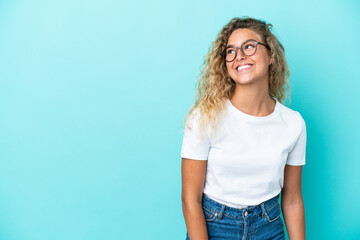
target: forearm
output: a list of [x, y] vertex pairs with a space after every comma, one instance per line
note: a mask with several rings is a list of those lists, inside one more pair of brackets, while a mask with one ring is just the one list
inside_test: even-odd
[[303, 200], [302, 199], [296, 203], [288, 204], [282, 204], [282, 210], [284, 219], [288, 234], [290, 240], [305, 240], [305, 217]]
[[205, 219], [201, 204], [200, 203], [192, 202], [186, 202], [188, 203], [183, 202], [182, 209], [183, 207], [183, 212], [186, 224], [187, 230], [190, 240], [208, 240], [208, 236]]

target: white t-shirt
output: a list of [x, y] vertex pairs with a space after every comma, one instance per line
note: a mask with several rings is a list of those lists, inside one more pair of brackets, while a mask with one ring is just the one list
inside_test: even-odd
[[247, 114], [234, 107], [229, 99], [226, 100], [226, 109], [223, 116], [215, 130], [214, 135], [210, 135], [208, 127], [204, 139], [200, 135], [198, 123], [198, 111], [194, 111], [189, 119], [192, 130], [185, 127], [181, 151], [181, 157], [196, 160], [207, 160], [207, 170], [205, 184], [203, 192], [210, 198], [221, 203], [232, 207], [239, 208], [256, 205], [273, 197], [280, 193], [283, 186], [285, 164], [298, 166], [305, 164], [306, 142], [306, 127], [305, 122], [300, 113], [287, 107], [274, 98], [276, 102], [275, 109], [270, 115], [259, 117]]

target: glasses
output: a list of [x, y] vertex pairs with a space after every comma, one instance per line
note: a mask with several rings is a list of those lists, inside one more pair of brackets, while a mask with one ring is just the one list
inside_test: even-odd
[[260, 42], [258, 42], [254, 40], [246, 40], [241, 46], [237, 47], [228, 47], [223, 51], [222, 51], [220, 55], [224, 58], [226, 62], [231, 62], [236, 58], [237, 54], [237, 49], [240, 49], [243, 55], [247, 56], [251, 56], [254, 55], [257, 49], [258, 44], [265, 46], [269, 51], [270, 49], [270, 47]]

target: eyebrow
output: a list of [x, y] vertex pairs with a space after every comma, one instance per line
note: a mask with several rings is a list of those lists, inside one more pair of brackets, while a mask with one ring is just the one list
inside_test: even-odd
[[[244, 41], [243, 41], [240, 46], [244, 43], [251, 40], [256, 41], [258, 40], [252, 39], [248, 39]], [[229, 44], [231, 45], [227, 45], [226, 48], [230, 47], [234, 47], [236, 46]]]

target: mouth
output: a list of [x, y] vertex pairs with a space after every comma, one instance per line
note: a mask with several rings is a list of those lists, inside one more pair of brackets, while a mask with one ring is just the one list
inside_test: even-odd
[[245, 64], [241, 65], [240, 64], [237, 68], [236, 66], [236, 71], [239, 72], [243, 72], [248, 71], [252, 68], [253, 64]]

